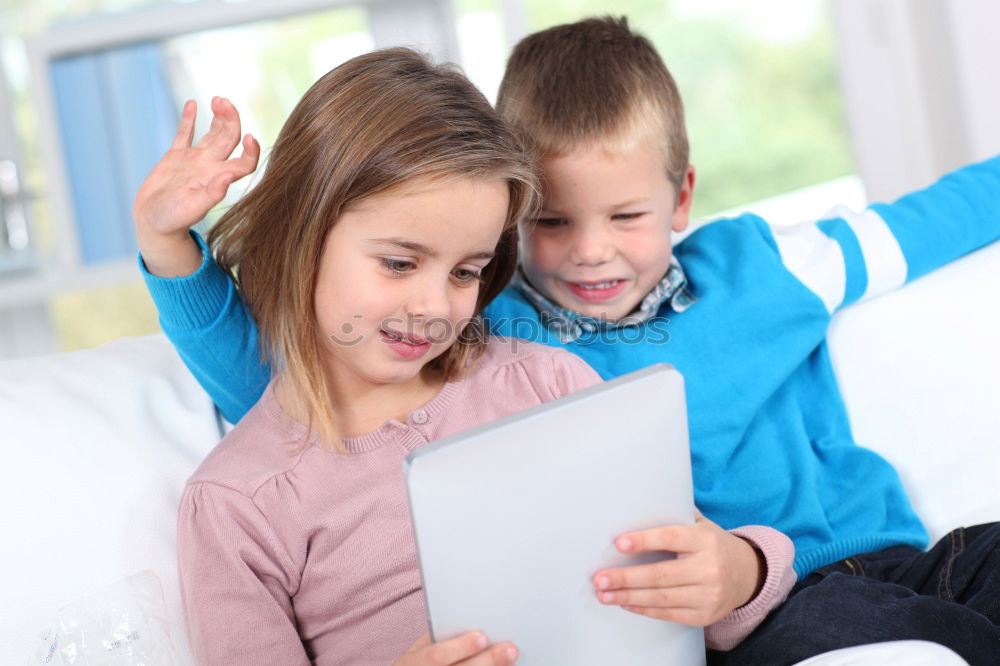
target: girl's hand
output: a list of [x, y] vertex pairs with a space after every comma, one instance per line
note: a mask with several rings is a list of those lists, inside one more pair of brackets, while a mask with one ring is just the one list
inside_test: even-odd
[[429, 634], [425, 634], [412, 645], [409, 650], [394, 662], [394, 666], [449, 666], [453, 665], [470, 666], [504, 666], [515, 663], [518, 653], [516, 647], [508, 642], [489, 646], [485, 636], [478, 632], [471, 632], [456, 638], [436, 643], [431, 643]]
[[248, 134], [243, 139], [243, 152], [239, 158], [228, 158], [240, 142], [240, 118], [236, 109], [227, 98], [214, 97], [211, 104], [213, 116], [209, 131], [196, 144], [192, 145], [197, 104], [191, 100], [185, 102], [179, 127], [171, 147], [147, 177], [139, 189], [133, 207], [133, 215], [139, 247], [148, 270], [154, 274], [169, 277], [191, 273], [201, 264], [200, 251], [187, 231], [223, 199], [231, 183], [253, 172], [257, 167], [261, 146]]
[[765, 559], [748, 542], [725, 531], [699, 513], [694, 526], [669, 526], [620, 535], [615, 542], [617, 549], [624, 553], [668, 551], [678, 554], [676, 559], [649, 564], [603, 570], [594, 575], [593, 581], [600, 603], [620, 606], [629, 611], [651, 617], [694, 626], [707, 626], [721, 619], [734, 609], [746, 604], [755, 596], [766, 577]]

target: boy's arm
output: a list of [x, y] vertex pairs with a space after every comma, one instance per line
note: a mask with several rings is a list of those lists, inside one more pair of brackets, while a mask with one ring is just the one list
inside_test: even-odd
[[1000, 156], [949, 173], [932, 185], [904, 196], [892, 204], [875, 203], [859, 214], [843, 208], [835, 208], [824, 220], [787, 227], [771, 227], [771, 232], [785, 267], [822, 299], [829, 312], [892, 290], [1000, 237]]
[[261, 356], [258, 332], [255, 322], [230, 277], [218, 267], [200, 236], [192, 230], [191, 235], [202, 253], [201, 263], [194, 273], [181, 277], [162, 278], [148, 272], [141, 255], [139, 259], [140, 269], [158, 311], [161, 328], [174, 345], [182, 359], [228, 421], [235, 424], [258, 401], [270, 379], [271, 369]]
[[[176, 135], [171, 146], [140, 186], [132, 210], [140, 252], [140, 269], [159, 312], [161, 326], [179, 354], [230, 422], [237, 422], [261, 396], [271, 372], [261, 359], [256, 326], [228, 276], [215, 264], [200, 237], [189, 230], [223, 199], [231, 183], [255, 171], [261, 147], [249, 134], [240, 139], [240, 118], [237, 110], [226, 98], [214, 97], [211, 103], [212, 119], [208, 133], [194, 143], [196, 103], [186, 101]], [[230, 157], [241, 142], [244, 150], [239, 157]]]

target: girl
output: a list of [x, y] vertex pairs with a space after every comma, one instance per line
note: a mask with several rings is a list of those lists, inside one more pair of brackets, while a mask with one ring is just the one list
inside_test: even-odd
[[[422, 595], [401, 470], [402, 457], [416, 446], [597, 383], [597, 374], [570, 353], [520, 342], [487, 341], [478, 314], [507, 284], [516, 263], [516, 222], [533, 209], [536, 187], [533, 169], [483, 96], [460, 74], [432, 66], [411, 51], [397, 49], [360, 56], [325, 75], [306, 93], [281, 130], [262, 181], [221, 219], [209, 236], [219, 265], [238, 281], [240, 293], [260, 329], [265, 361], [278, 370], [258, 403], [203, 463], [184, 490], [178, 525], [179, 564], [190, 638], [199, 664], [507, 664], [518, 656], [510, 642], [487, 647], [487, 638], [477, 633], [428, 645]], [[215, 98], [210, 132], [192, 147], [195, 105], [187, 103], [175, 143], [140, 188], [134, 211], [145, 266], [156, 275], [185, 275], [210, 263], [186, 231], [223, 197], [229, 184], [255, 169], [260, 147], [247, 135], [242, 157], [226, 159], [239, 141], [239, 116], [227, 100]], [[727, 547], [740, 543], [723, 603], [728, 611], [754, 597], [767, 579], [787, 573], [791, 554], [769, 556], [764, 572], [748, 542], [724, 533]], [[747, 536], [764, 552], [784, 552], [778, 535]], [[232, 343], [254, 346], [255, 338]]]
[[[424, 663], [502, 664], [512, 662], [517, 650], [508, 643], [486, 649], [484, 636], [474, 634], [403, 653], [426, 631], [422, 595], [401, 474], [401, 459], [415, 446], [598, 382], [595, 373], [570, 354], [522, 344], [516, 353], [500, 342], [488, 344], [475, 317], [509, 280], [516, 257], [516, 223], [534, 203], [534, 172], [482, 95], [458, 73], [431, 67], [413, 52], [394, 50], [358, 57], [324, 76], [306, 93], [280, 132], [263, 180], [222, 218], [210, 235], [220, 264], [234, 274], [260, 328], [270, 358], [281, 369], [260, 402], [203, 463], [184, 491], [177, 530], [182, 590], [193, 649], [200, 664], [269, 664]], [[239, 119], [227, 100], [215, 99], [213, 125], [198, 145], [191, 147], [195, 108], [187, 103], [173, 148], [148, 177], [137, 197], [135, 215], [140, 228], [171, 226], [184, 231], [222, 198], [229, 183], [254, 169], [260, 148], [248, 135], [242, 157], [225, 161], [233, 147], [227, 127]]]

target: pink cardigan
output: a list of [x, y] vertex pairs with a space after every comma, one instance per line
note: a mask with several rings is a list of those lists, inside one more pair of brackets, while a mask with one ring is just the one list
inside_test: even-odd
[[[259, 402], [205, 460], [184, 490], [178, 517], [178, 553], [183, 599], [191, 642], [198, 664], [284, 665], [390, 664], [428, 629], [402, 473], [402, 459], [417, 446], [576, 391], [601, 381], [591, 368], [571, 353], [520, 341], [494, 339], [473, 372], [445, 386], [437, 396], [402, 422], [394, 420], [363, 436], [344, 440], [348, 455], [325, 451], [313, 437], [308, 446], [296, 452], [305, 429], [282, 411], [269, 388]], [[767, 555], [769, 577], [759, 597], [718, 624], [724, 643], [736, 643], [785, 597], [791, 585], [791, 544], [780, 533], [764, 528], [750, 528], [746, 535]]]

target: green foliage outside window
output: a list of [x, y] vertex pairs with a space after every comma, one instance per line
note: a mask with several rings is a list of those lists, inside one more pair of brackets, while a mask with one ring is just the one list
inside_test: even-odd
[[[837, 81], [833, 30], [825, 2], [800, 0], [814, 9], [816, 19], [806, 32], [777, 40], [755, 30], [740, 11], [687, 15], [665, 0], [633, 0], [613, 4], [614, 15], [626, 15], [632, 28], [650, 37], [674, 76], [685, 102], [692, 163], [696, 169], [695, 216], [702, 216], [850, 174], [853, 167]], [[538, 0], [526, 2], [529, 31], [610, 12], [608, 3], [597, 0]], [[743, 3], [742, 12], [758, 11], [757, 6], [777, 3]], [[699, 0], [706, 3], [719, 5], [718, 0]]]

